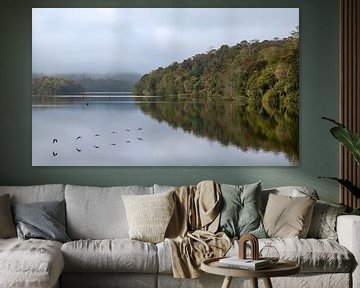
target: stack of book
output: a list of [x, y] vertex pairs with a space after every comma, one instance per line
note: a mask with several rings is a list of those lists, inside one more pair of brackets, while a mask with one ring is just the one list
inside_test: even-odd
[[231, 268], [243, 269], [250, 270], [258, 270], [267, 268], [271, 266], [271, 262], [269, 260], [265, 259], [256, 260], [246, 259], [241, 259], [237, 256], [227, 258], [223, 258], [219, 260], [219, 266]]

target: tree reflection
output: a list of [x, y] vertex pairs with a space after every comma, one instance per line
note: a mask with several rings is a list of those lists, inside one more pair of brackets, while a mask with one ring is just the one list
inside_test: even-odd
[[139, 99], [137, 103], [142, 111], [151, 117], [160, 121], [165, 121], [171, 126], [175, 128], [180, 128], [195, 135], [209, 139], [218, 141], [226, 146], [233, 145], [244, 151], [251, 150], [261, 150], [275, 152], [283, 152], [292, 164], [297, 166], [299, 159], [299, 148], [298, 144], [299, 140], [299, 119], [297, 109], [282, 111], [270, 105], [270, 103], [241, 103], [241, 101], [193, 101], [189, 102], [177, 101], [169, 101], [163, 97], [160, 101], [146, 101]]

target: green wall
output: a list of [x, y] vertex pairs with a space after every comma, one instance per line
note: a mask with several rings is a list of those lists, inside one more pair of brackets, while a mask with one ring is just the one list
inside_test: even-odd
[[[338, 0], [315, 0], [311, 1], [291, 0], [215, 0], [171, 0], [129, 0], [125, 1], [87, 0], [70, 1], [64, 0], [2, 0], [0, 4], [0, 157], [0, 185], [23, 185], [43, 183], [65, 183], [106, 186], [113, 185], [128, 185], [135, 184], [150, 185], [154, 183], [175, 185], [192, 184], [204, 179], [213, 179], [221, 183], [245, 184], [262, 179], [265, 187], [284, 185], [308, 185], [316, 188], [323, 200], [338, 201], [338, 186], [333, 182], [317, 178], [318, 175], [337, 176], [339, 167], [338, 160], [338, 147], [336, 141], [331, 138], [329, 131], [330, 125], [321, 119], [321, 115], [338, 119], [339, 62], [338, 27]], [[300, 39], [301, 43], [300, 56], [301, 61], [300, 76], [301, 101], [300, 106], [300, 167], [294, 167], [82, 167], [32, 167], [31, 160], [31, 7], [300, 7]]]

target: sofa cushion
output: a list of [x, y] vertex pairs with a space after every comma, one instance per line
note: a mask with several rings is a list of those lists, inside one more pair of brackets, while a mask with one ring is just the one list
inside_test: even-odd
[[12, 216], [11, 209], [10, 198], [8, 194], [5, 194], [0, 196], [0, 238], [9, 238], [16, 237], [16, 231]]
[[10, 194], [11, 204], [22, 203], [28, 203], [44, 201], [59, 201], [64, 200], [64, 196], [65, 186], [62, 184], [47, 184], [45, 185], [23, 186], [0, 186], [0, 195], [6, 194]]
[[345, 212], [347, 208], [345, 205], [341, 205], [318, 200], [315, 204], [310, 227], [307, 237], [312, 238], [320, 239], [324, 239], [329, 238], [327, 239], [337, 240], [336, 223], [337, 217]]
[[37, 202], [25, 204], [21, 203], [15, 204], [13, 207], [14, 220], [16, 224], [17, 231], [19, 238], [26, 239], [35, 238], [51, 240], [55, 240], [61, 242], [65, 242], [70, 240], [66, 234], [65, 221], [65, 200], [60, 201], [53, 201]]
[[61, 276], [61, 287], [72, 288], [158, 288], [157, 282], [158, 278], [158, 274], [150, 274], [146, 273], [142, 274], [138, 273], [93, 273], [63, 273]]
[[315, 189], [309, 187], [299, 186], [282, 186], [284, 187], [279, 187], [263, 189], [261, 195], [261, 199], [262, 211], [264, 214], [267, 203], [270, 194], [293, 197], [303, 197], [310, 196], [310, 197], [315, 199], [319, 199], [319, 197]]
[[[351, 271], [354, 264], [354, 259], [352, 254], [344, 247], [334, 240], [324, 239], [273, 238], [265, 238], [263, 239], [259, 239], [259, 249], [261, 250], [265, 245], [274, 246], [279, 253], [281, 259], [285, 259], [294, 261], [300, 265], [302, 273], [347, 273]], [[166, 240], [157, 244], [159, 267], [159, 273], [164, 274], [172, 274], [171, 255], [171, 249]], [[238, 255], [239, 248], [237, 241], [234, 241], [232, 246], [226, 256], [233, 256]], [[246, 252], [250, 258], [250, 249]]]
[[57, 281], [63, 269], [64, 265], [63, 256], [61, 252], [61, 243], [54, 241], [36, 239], [24, 240], [16, 238], [10, 239], [0, 239], [0, 287], [38, 287], [53, 287]]
[[87, 186], [67, 185], [65, 189], [67, 224], [67, 233], [71, 239], [105, 239], [128, 238], [128, 228], [125, 210], [122, 199], [122, 195], [132, 195], [153, 194], [153, 187], [131, 186], [107, 187], [102, 188], [98, 187]]
[[120, 272], [143, 273], [156, 273], [158, 267], [157, 262], [157, 255], [156, 246], [150, 243], [127, 239], [106, 239], [102, 240], [81, 240], [68, 242], [63, 245], [61, 249], [63, 253], [65, 262], [65, 272]]
[[266, 234], [261, 221], [260, 206], [261, 182], [240, 186], [224, 184], [221, 185], [222, 199], [221, 217], [220, 218], [219, 231], [225, 232], [230, 237], [239, 237], [244, 234], [250, 233], [259, 238], [265, 238]]
[[267, 204], [263, 221], [264, 227], [269, 237], [281, 237], [285, 238], [292, 237], [298, 237], [305, 238], [309, 229], [313, 210], [316, 200], [308, 196], [306, 197], [292, 197], [270, 194], [269, 199]]
[[124, 195], [123, 198], [125, 208], [129, 227], [129, 238], [154, 243], [163, 241], [166, 230], [174, 211], [175, 205], [175, 200], [173, 196], [174, 191], [162, 193], [154, 195]]
[[163, 193], [175, 190], [178, 187], [174, 186], [170, 186], [164, 185], [155, 184], [153, 185], [154, 193], [154, 194]]

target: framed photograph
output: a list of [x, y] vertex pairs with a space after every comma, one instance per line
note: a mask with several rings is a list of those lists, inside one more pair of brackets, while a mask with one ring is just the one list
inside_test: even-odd
[[32, 166], [295, 166], [299, 165], [299, 8], [88, 8], [33, 8], [32, 15]]

